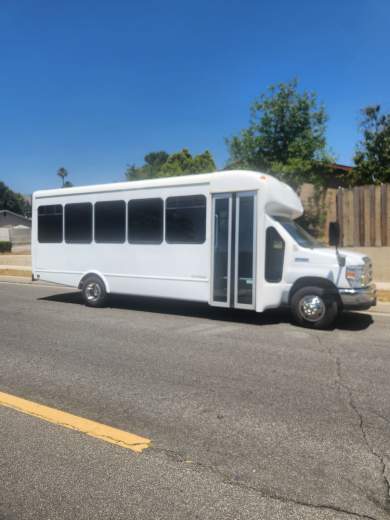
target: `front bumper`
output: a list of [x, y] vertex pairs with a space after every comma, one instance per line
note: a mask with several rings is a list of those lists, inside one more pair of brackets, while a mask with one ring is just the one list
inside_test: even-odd
[[376, 305], [376, 287], [374, 283], [366, 287], [357, 289], [349, 288], [338, 288], [339, 293], [343, 306], [344, 310], [365, 310], [371, 307]]

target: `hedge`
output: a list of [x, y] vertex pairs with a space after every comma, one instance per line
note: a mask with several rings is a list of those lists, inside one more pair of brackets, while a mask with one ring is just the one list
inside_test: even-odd
[[10, 241], [0, 241], [0, 253], [9, 252], [11, 252], [12, 244]]

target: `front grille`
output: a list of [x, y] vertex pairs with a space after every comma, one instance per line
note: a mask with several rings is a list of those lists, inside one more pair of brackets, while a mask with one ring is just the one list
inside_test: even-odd
[[366, 281], [367, 282], [366, 285], [370, 284], [373, 280], [373, 265], [371, 259], [368, 257], [364, 257], [364, 265], [365, 263], [364, 269], [364, 273]]

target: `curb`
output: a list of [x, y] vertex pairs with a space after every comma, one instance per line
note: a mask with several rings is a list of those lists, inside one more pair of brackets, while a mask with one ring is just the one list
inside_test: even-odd
[[24, 277], [28, 278], [27, 277], [31, 279], [32, 275], [32, 271], [26, 266], [0, 266], [0, 276], [5, 276]]
[[377, 293], [377, 298], [379, 300], [377, 301], [390, 303], [390, 291], [382, 290], [378, 290]]
[[33, 281], [31, 275], [27, 277], [26, 276], [16, 275], [8, 276], [0, 274], [0, 285], [2, 284], [27, 285], [39, 287], [46, 287], [55, 289], [55, 288], [63, 290], [68, 290], [75, 291], [76, 289], [72, 287], [62, 285], [51, 282], [44, 282], [37, 280]]
[[21, 284], [26, 285], [30, 285], [34, 283], [32, 280], [31, 276], [29, 277], [24, 276], [20, 275], [6, 275], [0, 274], [0, 283]]

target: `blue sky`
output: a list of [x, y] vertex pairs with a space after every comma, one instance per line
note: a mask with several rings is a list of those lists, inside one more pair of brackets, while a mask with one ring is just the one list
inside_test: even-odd
[[224, 139], [245, 127], [248, 121], [250, 102], [270, 84], [298, 77], [302, 88], [317, 91], [329, 114], [328, 143], [340, 162], [350, 164], [358, 137], [359, 109], [368, 104], [381, 103], [386, 111], [390, 111], [390, 0], [200, 0], [190, 2], [183, 0], [150, 1], [86, 0], [2, 0], [0, 12], [0, 178], [14, 189], [24, 193], [60, 185], [55, 171], [64, 165], [70, 173], [69, 179], [76, 185], [122, 180], [127, 163], [142, 163], [145, 152], [162, 149], [172, 152], [187, 146], [194, 154], [210, 148], [220, 168], [228, 157]]

